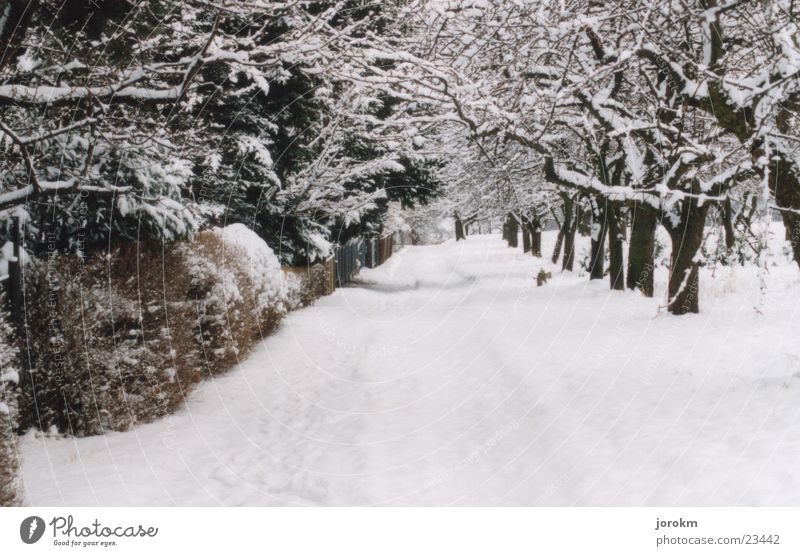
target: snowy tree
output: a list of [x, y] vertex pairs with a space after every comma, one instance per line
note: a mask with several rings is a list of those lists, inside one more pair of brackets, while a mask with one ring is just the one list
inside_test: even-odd
[[[652, 77], [652, 60], [635, 54], [642, 41], [630, 29], [630, 6], [504, 2], [500, 0], [491, 2], [428, 4], [419, 21], [419, 35], [407, 51], [397, 52], [403, 36], [399, 31], [395, 42], [374, 40], [369, 51], [353, 44], [353, 67], [363, 81], [398, 95], [423, 99], [439, 109], [441, 123], [459, 121], [474, 142], [496, 137], [503, 144], [514, 142], [542, 159], [545, 178], [568, 192], [586, 197], [594, 219], [591, 277], [602, 277], [605, 235], [611, 248], [611, 287], [622, 288], [621, 215], [628, 209], [634, 211], [627, 285], [634, 287], [646, 280], [642, 290], [652, 295], [651, 277], [653, 236], [656, 222], [661, 222], [674, 240], [668, 305], [675, 314], [698, 311], [698, 254], [709, 206], [729, 204], [729, 192], [755, 175], [749, 157], [706, 113], [675, 95], [663, 76]], [[389, 68], [374, 66], [383, 58], [394, 61]]]
[[[18, 48], [9, 48], [3, 61], [0, 99], [4, 100], [2, 134], [5, 168], [0, 209], [26, 204], [33, 218], [32, 240], [43, 243], [45, 235], [67, 244], [80, 235], [85, 242], [99, 241], [103, 235], [135, 236], [152, 234], [167, 239], [180, 237], [191, 231], [193, 219], [180, 203], [180, 190], [189, 175], [188, 162], [176, 154], [174, 142], [162, 125], [158, 105], [176, 102], [188, 92], [200, 47], [200, 34], [192, 34], [193, 40], [180, 40], [176, 31], [181, 14], [164, 3], [130, 6], [123, 2], [106, 2], [86, 7], [72, 1], [65, 11], [50, 2], [29, 2], [21, 23], [3, 32], [10, 33], [9, 42]], [[10, 3], [10, 21], [14, 20], [15, 3]], [[46, 218], [50, 230], [37, 223]]]
[[685, 105], [708, 114], [720, 128], [737, 140], [751, 159], [753, 169], [760, 177], [765, 198], [771, 196], [784, 221], [796, 261], [800, 264], [800, 182], [798, 166], [797, 104], [800, 99], [798, 73], [800, 66], [800, 44], [792, 1], [737, 2], [697, 1], [650, 8], [638, 19], [637, 48], [630, 53], [650, 62], [650, 72], [664, 83], [665, 91]]
[[204, 1], [131, 3], [111, 0], [88, 5], [72, 1], [63, 11], [56, 2], [7, 3], [9, 17], [1, 34], [9, 48], [3, 61], [0, 100], [5, 100], [2, 134], [6, 165], [0, 209], [24, 204], [30, 215], [28, 233], [35, 245], [83, 251], [112, 238], [178, 240], [211, 223], [244, 222], [260, 232], [287, 261], [321, 255], [335, 232], [369, 219], [373, 227], [386, 207], [382, 197], [412, 202], [414, 196], [426, 197], [430, 191], [408, 184], [424, 178], [432, 162], [419, 152], [418, 132], [391, 122], [391, 102], [333, 73], [338, 42], [382, 31], [386, 18], [366, 2], [223, 2], [212, 4]]
[[204, 131], [215, 150], [199, 161], [193, 187], [195, 201], [207, 220], [246, 223], [270, 243], [286, 263], [297, 264], [330, 254], [327, 244], [376, 231], [390, 200], [399, 200], [408, 206], [431, 195], [436, 186], [427, 179], [429, 166], [436, 163], [420, 151], [416, 131], [391, 125], [392, 101], [334, 75], [329, 67], [336, 62], [325, 49], [312, 47], [324, 38], [309, 34], [320, 21], [335, 32], [357, 37], [362, 27], [380, 30], [380, 18], [371, 10], [360, 13], [356, 3], [320, 3], [303, 7], [298, 3], [289, 16], [253, 20], [247, 11], [236, 15], [236, 25], [228, 24], [230, 48], [245, 43], [258, 52], [258, 64], [241, 64], [237, 58], [208, 64], [201, 72], [202, 84], [198, 90], [207, 94], [209, 101], [196, 104], [196, 118], [208, 124]]

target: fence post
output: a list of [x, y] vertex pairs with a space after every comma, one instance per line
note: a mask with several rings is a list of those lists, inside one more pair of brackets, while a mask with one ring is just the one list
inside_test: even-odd
[[20, 237], [19, 218], [15, 215], [12, 219], [12, 231], [13, 257], [8, 263], [8, 270], [9, 274], [8, 283], [9, 302], [11, 315], [12, 319], [17, 319], [21, 312], [22, 304], [22, 278], [21, 274]]
[[342, 256], [342, 248], [337, 246], [334, 250], [334, 260], [335, 278], [335, 287], [339, 288], [342, 287]]
[[328, 279], [327, 296], [335, 292], [336, 286], [336, 271], [335, 256], [331, 256], [326, 262], [326, 266], [328, 273]]

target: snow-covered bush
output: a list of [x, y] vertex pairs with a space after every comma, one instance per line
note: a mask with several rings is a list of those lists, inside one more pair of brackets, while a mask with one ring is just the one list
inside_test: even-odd
[[328, 267], [322, 263], [316, 263], [316, 264], [304, 267], [296, 267], [291, 269], [285, 275], [287, 286], [287, 290], [289, 309], [294, 309], [304, 307], [310, 305], [319, 298], [329, 293], [329, 285], [332, 279]]
[[[0, 309], [0, 506], [10, 506], [17, 505], [19, 501], [19, 491], [17, 479], [17, 472], [19, 465], [16, 446], [17, 408], [17, 385], [19, 378], [17, 367], [17, 351], [14, 345], [12, 337], [13, 331], [7, 320], [6, 310]], [[0, 305], [3, 305], [3, 296], [0, 296]]]
[[264, 242], [243, 226], [235, 225], [200, 233], [194, 242], [175, 243], [167, 246], [132, 243], [104, 255], [94, 255], [83, 261], [75, 257], [57, 255], [29, 266], [26, 273], [26, 299], [30, 300], [26, 315], [26, 329], [32, 368], [22, 374], [22, 425], [77, 434], [98, 434], [108, 430], [124, 430], [139, 422], [147, 422], [174, 411], [204, 374], [226, 371], [261, 337], [271, 333], [287, 310], [287, 288], [277, 258]]
[[98, 254], [81, 261], [76, 257], [57, 255], [28, 266], [25, 275], [26, 315], [25, 330], [31, 367], [21, 374], [21, 419], [23, 427], [35, 427], [80, 435], [101, 433], [107, 430], [124, 430], [137, 423], [149, 421], [173, 411], [200, 375], [198, 348], [193, 337], [193, 308], [187, 300], [192, 288], [186, 263], [176, 247], [132, 243], [104, 255]]
[[269, 246], [252, 231], [240, 223], [222, 228], [215, 228], [200, 233], [192, 244], [185, 244], [181, 248], [189, 265], [197, 315], [196, 336], [202, 349], [202, 366], [205, 372], [212, 374], [226, 370], [237, 362], [257, 340], [273, 331], [289, 308], [289, 285], [283, 277], [279, 261]]

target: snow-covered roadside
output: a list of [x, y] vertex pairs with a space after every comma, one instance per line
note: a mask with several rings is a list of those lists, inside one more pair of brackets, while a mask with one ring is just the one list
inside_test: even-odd
[[[657, 504], [661, 505], [800, 504], [800, 345], [797, 341], [800, 277], [791, 265], [770, 268], [765, 296], [761, 297], [756, 270], [736, 267], [704, 272], [701, 288], [702, 314], [679, 318], [657, 313], [658, 301], [629, 292], [608, 292], [607, 281], [591, 283], [584, 277], [558, 274], [546, 287], [536, 288], [532, 276], [543, 263], [508, 247], [497, 237], [472, 236], [465, 242], [404, 249], [381, 268], [362, 272], [361, 282], [288, 316], [277, 333], [265, 339], [239, 367], [202, 385], [181, 411], [167, 419], [126, 432], [81, 439], [44, 438], [31, 432], [22, 441], [26, 501], [35, 505], [86, 505], [461, 504], [554, 505]], [[662, 270], [656, 278], [662, 292], [666, 276]], [[550, 252], [553, 237], [548, 233], [543, 251]]]

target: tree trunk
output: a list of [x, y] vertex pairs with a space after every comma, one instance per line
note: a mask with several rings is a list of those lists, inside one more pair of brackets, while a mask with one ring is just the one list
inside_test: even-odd
[[531, 249], [531, 240], [530, 229], [528, 221], [523, 220], [521, 228], [522, 233], [523, 247], [523, 253], [528, 253]]
[[800, 210], [800, 181], [793, 171], [792, 164], [777, 157], [769, 165], [769, 182], [777, 207], [788, 209], [781, 211], [783, 222], [786, 229], [786, 238], [790, 244], [795, 262], [800, 266], [800, 212], [795, 212]]
[[565, 233], [564, 242], [564, 257], [562, 265], [562, 270], [574, 271], [574, 262], [575, 248], [574, 241], [576, 229], [573, 225], [567, 233]]
[[733, 211], [730, 198], [726, 198], [721, 213], [725, 235], [726, 250], [731, 251], [735, 245], [735, 232], [733, 222]]
[[573, 216], [574, 201], [569, 197], [564, 194], [564, 222], [562, 227], [563, 231], [563, 238], [564, 254], [562, 262], [562, 270], [572, 271], [574, 266], [574, 240], [577, 224]]
[[654, 297], [654, 264], [655, 236], [657, 224], [657, 212], [648, 206], [638, 205], [632, 212], [631, 234], [629, 247], [627, 285], [628, 289], [638, 289], [647, 297]]
[[589, 271], [591, 280], [599, 279], [603, 279], [604, 275], [605, 249], [605, 241], [607, 226], [606, 209], [605, 205], [606, 201], [601, 201], [598, 205], [592, 212], [591, 239], [591, 251], [588, 270]]
[[682, 211], [681, 223], [676, 228], [668, 227], [672, 245], [671, 263], [668, 290], [669, 298], [668, 309], [672, 314], [679, 315], [699, 312], [699, 263], [695, 258], [702, 244], [705, 222], [708, 206], [697, 207], [695, 202], [687, 200], [683, 202], [692, 205]]
[[623, 291], [625, 289], [624, 274], [623, 237], [622, 230], [624, 226], [619, 208], [613, 206], [609, 206], [607, 211], [609, 252], [610, 289]]
[[460, 218], [457, 212], [454, 216], [455, 224], [455, 235], [456, 241], [462, 240], [466, 239], [463, 223]]
[[506, 221], [508, 228], [508, 235], [507, 239], [509, 247], [513, 247], [514, 248], [518, 247], [518, 237], [519, 227], [516, 218], [512, 214], [508, 214]]
[[593, 219], [593, 215], [591, 211], [584, 210], [582, 206], [579, 204], [575, 206], [575, 212], [576, 230], [578, 234], [584, 237], [587, 237], [591, 235], [591, 230]]
[[553, 264], [557, 263], [560, 256], [564, 238], [565, 233], [563, 225], [559, 230], [555, 244], [554, 250], [552, 256], [552, 262]]
[[[541, 258], [542, 254], [541, 249], [541, 238], [542, 240], [541, 225], [538, 220], [532, 220], [528, 225], [531, 238], [531, 250], [532, 256]], [[563, 235], [562, 238], [563, 241]]]

